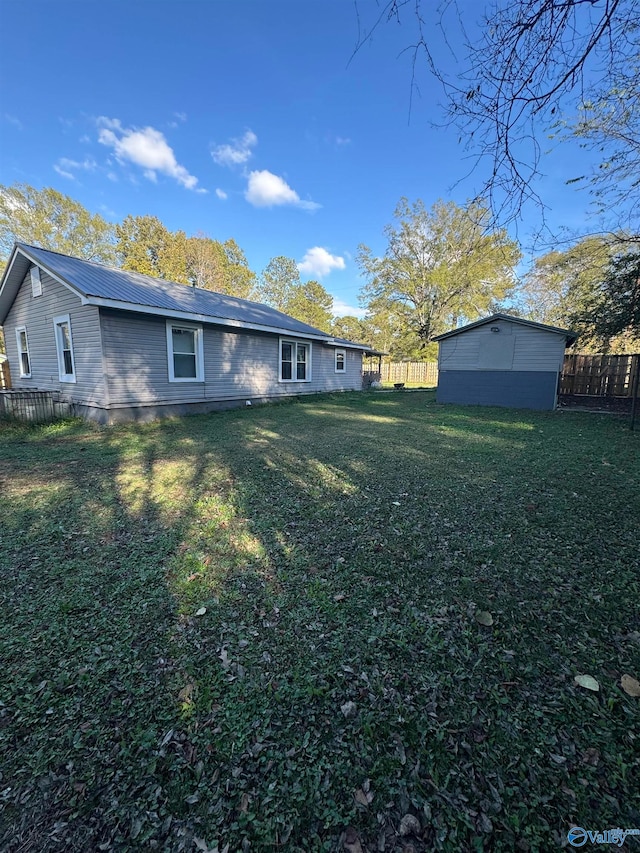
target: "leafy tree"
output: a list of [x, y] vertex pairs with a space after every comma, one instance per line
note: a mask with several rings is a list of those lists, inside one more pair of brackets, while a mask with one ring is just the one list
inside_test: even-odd
[[183, 231], [170, 232], [156, 216], [136, 216], [128, 215], [121, 224], [116, 225], [117, 250], [122, 268], [143, 274], [165, 279], [172, 282], [189, 283], [187, 267], [187, 238]]
[[[588, 237], [563, 251], [552, 251], [536, 259], [532, 267], [524, 277], [518, 291], [517, 303], [521, 313], [525, 318], [562, 327], [570, 325], [572, 318], [581, 313], [592, 300], [596, 289], [605, 276], [612, 256], [615, 250], [612, 241], [601, 237]], [[586, 342], [580, 341], [580, 347], [584, 346]]]
[[347, 315], [340, 317], [334, 317], [331, 324], [331, 332], [335, 337], [360, 343], [365, 343], [368, 339], [368, 334], [362, 321], [354, 316]]
[[236, 296], [249, 299], [254, 298], [256, 287], [256, 276], [249, 266], [244, 252], [232, 238], [221, 244], [224, 257], [223, 279], [224, 285], [224, 292]]
[[392, 361], [410, 360], [415, 361], [434, 360], [437, 356], [437, 344], [421, 342], [406, 322], [405, 312], [392, 304], [378, 305], [374, 311], [370, 311], [366, 318], [360, 322], [363, 330], [362, 340], [382, 352], [387, 354]]
[[293, 259], [283, 256], [277, 256], [272, 259], [262, 273], [258, 288], [258, 298], [270, 306], [286, 313], [289, 303], [296, 288], [301, 284], [299, 272], [296, 263]]
[[9, 256], [14, 243], [18, 241], [89, 260], [112, 264], [116, 261], [114, 245], [114, 227], [98, 214], [92, 214], [78, 202], [52, 188], [37, 189], [25, 184], [15, 184], [11, 186], [0, 186], [0, 252], [5, 259]]
[[604, 275], [583, 305], [572, 316], [573, 325], [582, 332], [585, 337], [596, 342], [596, 349], [602, 352], [637, 352], [640, 348], [640, 250], [619, 254], [611, 259]]
[[[524, 201], [541, 201], [534, 187], [548, 131], [559, 123], [603, 153], [602, 167], [591, 177], [598, 192], [612, 192], [619, 202], [635, 200], [636, 218], [640, 156], [639, 114], [640, 86], [640, 5], [637, 0], [519, 0], [492, 4], [484, 15], [477, 33], [469, 30], [469, 22], [455, 3], [430, 4], [423, 0], [388, 0], [375, 10], [372, 24], [367, 24], [368, 7], [357, 3], [362, 45], [386, 21], [400, 22], [407, 27], [407, 42], [413, 55], [414, 74], [423, 60], [444, 88], [447, 113], [477, 164], [484, 165], [486, 178], [478, 196], [488, 199], [495, 214], [503, 222], [518, 218]], [[439, 58], [454, 50], [456, 57], [456, 74], [450, 74]]]
[[514, 267], [520, 259], [519, 247], [502, 231], [487, 231], [488, 211], [473, 202], [464, 209], [451, 202], [438, 202], [427, 212], [421, 199], [412, 204], [402, 197], [395, 211], [396, 225], [386, 225], [387, 248], [383, 258], [375, 257], [367, 246], [360, 246], [358, 262], [367, 280], [360, 298], [368, 313], [368, 319], [388, 331], [407, 353], [424, 350], [433, 337], [456, 325], [459, 319], [473, 319], [489, 311], [508, 294], [514, 284]]
[[285, 312], [295, 318], [327, 333], [331, 333], [333, 299], [321, 283], [312, 280], [294, 286], [286, 305]]
[[223, 267], [221, 254], [220, 243], [200, 232], [187, 239], [186, 246], [187, 258], [186, 256], [187, 274], [189, 281], [193, 286], [218, 292], [222, 292]]
[[233, 238], [221, 243], [200, 232], [186, 240], [187, 264], [187, 274], [190, 282], [195, 286], [243, 298], [250, 298], [253, 294], [255, 283], [255, 275], [250, 269], [244, 254]]

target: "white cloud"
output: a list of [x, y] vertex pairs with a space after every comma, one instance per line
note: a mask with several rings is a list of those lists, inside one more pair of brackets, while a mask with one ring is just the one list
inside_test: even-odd
[[226, 200], [228, 198], [228, 194], [223, 190], [219, 188], [216, 188], [215, 192], [217, 197], [222, 200]]
[[258, 139], [255, 133], [248, 129], [241, 138], [235, 138], [231, 140], [231, 144], [227, 144], [216, 146], [211, 152], [213, 160], [220, 165], [231, 167], [244, 164], [250, 159], [253, 153], [252, 149], [257, 145]]
[[17, 117], [5, 112], [4, 117], [6, 121], [14, 126], [19, 130], [24, 130], [24, 125]]
[[99, 142], [113, 149], [116, 157], [120, 162], [128, 161], [143, 168], [145, 177], [156, 182], [158, 172], [173, 178], [185, 188], [205, 193], [206, 190], [197, 189], [198, 179], [189, 173], [187, 169], [178, 163], [174, 153], [161, 132], [150, 126], [141, 129], [131, 128], [123, 128], [119, 120], [101, 117], [98, 119], [99, 131]]
[[320, 277], [326, 276], [334, 269], [345, 269], [345, 263], [344, 258], [330, 254], [327, 250], [322, 247], [317, 246], [307, 250], [302, 261], [296, 265], [301, 272]]
[[366, 315], [366, 309], [351, 306], [343, 301], [334, 297], [333, 300], [333, 315], [337, 317], [348, 316], [353, 316], [359, 319], [363, 319]]
[[73, 173], [78, 170], [91, 171], [96, 170], [97, 164], [93, 158], [87, 157], [82, 161], [77, 161], [67, 158], [60, 158], [53, 167], [56, 172], [62, 176], [71, 180], [76, 180], [77, 176]]
[[290, 205], [309, 210], [316, 210], [322, 206], [318, 203], [302, 200], [296, 192], [280, 177], [266, 170], [250, 172], [245, 197], [250, 204], [257, 207], [268, 207], [286, 205]]

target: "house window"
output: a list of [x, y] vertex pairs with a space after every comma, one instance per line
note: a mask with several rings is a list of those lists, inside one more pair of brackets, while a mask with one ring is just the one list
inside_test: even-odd
[[311, 344], [294, 341], [284, 340], [280, 340], [280, 381], [303, 382], [311, 381]]
[[180, 324], [167, 322], [167, 341], [169, 380], [173, 382], [199, 382], [204, 381], [203, 348], [202, 327], [189, 324]]
[[346, 370], [346, 351], [343, 349], [337, 349], [335, 352], [335, 373], [344, 373]]
[[63, 315], [53, 318], [54, 329], [58, 361], [59, 375], [60, 382], [68, 382], [75, 383], [76, 381], [71, 326], [69, 315]]
[[32, 297], [37, 297], [42, 295], [42, 285], [40, 275], [40, 270], [37, 266], [33, 266], [30, 268], [30, 272], [32, 291]]
[[16, 330], [16, 335], [19, 361], [20, 371], [20, 377], [25, 378], [30, 378], [31, 374], [30, 357], [29, 353], [27, 332], [25, 327], [18, 327]]

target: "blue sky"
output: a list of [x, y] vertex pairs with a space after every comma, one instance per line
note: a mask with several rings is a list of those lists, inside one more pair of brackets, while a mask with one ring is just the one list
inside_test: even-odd
[[[0, 110], [0, 183], [56, 187], [114, 222], [129, 214], [158, 216], [169, 229], [206, 233], [218, 240], [234, 238], [245, 252], [251, 267], [259, 273], [274, 255], [287, 255], [300, 263], [303, 277], [318, 278], [334, 297], [338, 314], [356, 306], [361, 281], [354, 258], [362, 241], [381, 254], [385, 247], [383, 232], [400, 197], [421, 198], [428, 207], [441, 197], [462, 204], [481, 186], [481, 173], [465, 178], [470, 165], [456, 131], [442, 127], [442, 92], [423, 70], [411, 105], [411, 55], [401, 51], [408, 43], [409, 26], [385, 25], [353, 56], [358, 34], [356, 7], [350, 0], [182, 0], [42, 2], [3, 0], [0, 21], [4, 35], [0, 63], [2, 99]], [[542, 165], [548, 175], [540, 186], [551, 207], [549, 224], [582, 230], [587, 197], [564, 184], [582, 155], [565, 147], [548, 155]], [[373, 21], [380, 7], [372, 0], [359, 0], [360, 25]], [[538, 211], [531, 209], [517, 230], [522, 239], [536, 227]], [[480, 4], [468, 2], [467, 26], [480, 13]], [[450, 72], [455, 72], [455, 61], [442, 49], [440, 56]]]

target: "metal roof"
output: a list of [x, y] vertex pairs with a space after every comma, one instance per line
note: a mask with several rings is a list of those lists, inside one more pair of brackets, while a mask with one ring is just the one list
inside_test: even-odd
[[528, 320], [512, 315], [501, 313], [496, 313], [488, 317], [474, 322], [434, 337], [432, 341], [440, 341], [465, 332], [474, 328], [500, 320], [512, 322], [516, 324], [530, 327], [565, 336], [567, 340], [567, 345], [573, 344], [579, 335], [572, 331]]
[[175, 283], [77, 258], [17, 242], [0, 285], [0, 324], [4, 322], [19, 287], [31, 263], [35, 263], [80, 296], [83, 303], [202, 322], [208, 322], [256, 330], [320, 339], [327, 344], [361, 349], [364, 353], [371, 350], [369, 346], [337, 338], [263, 304], [186, 285]]

